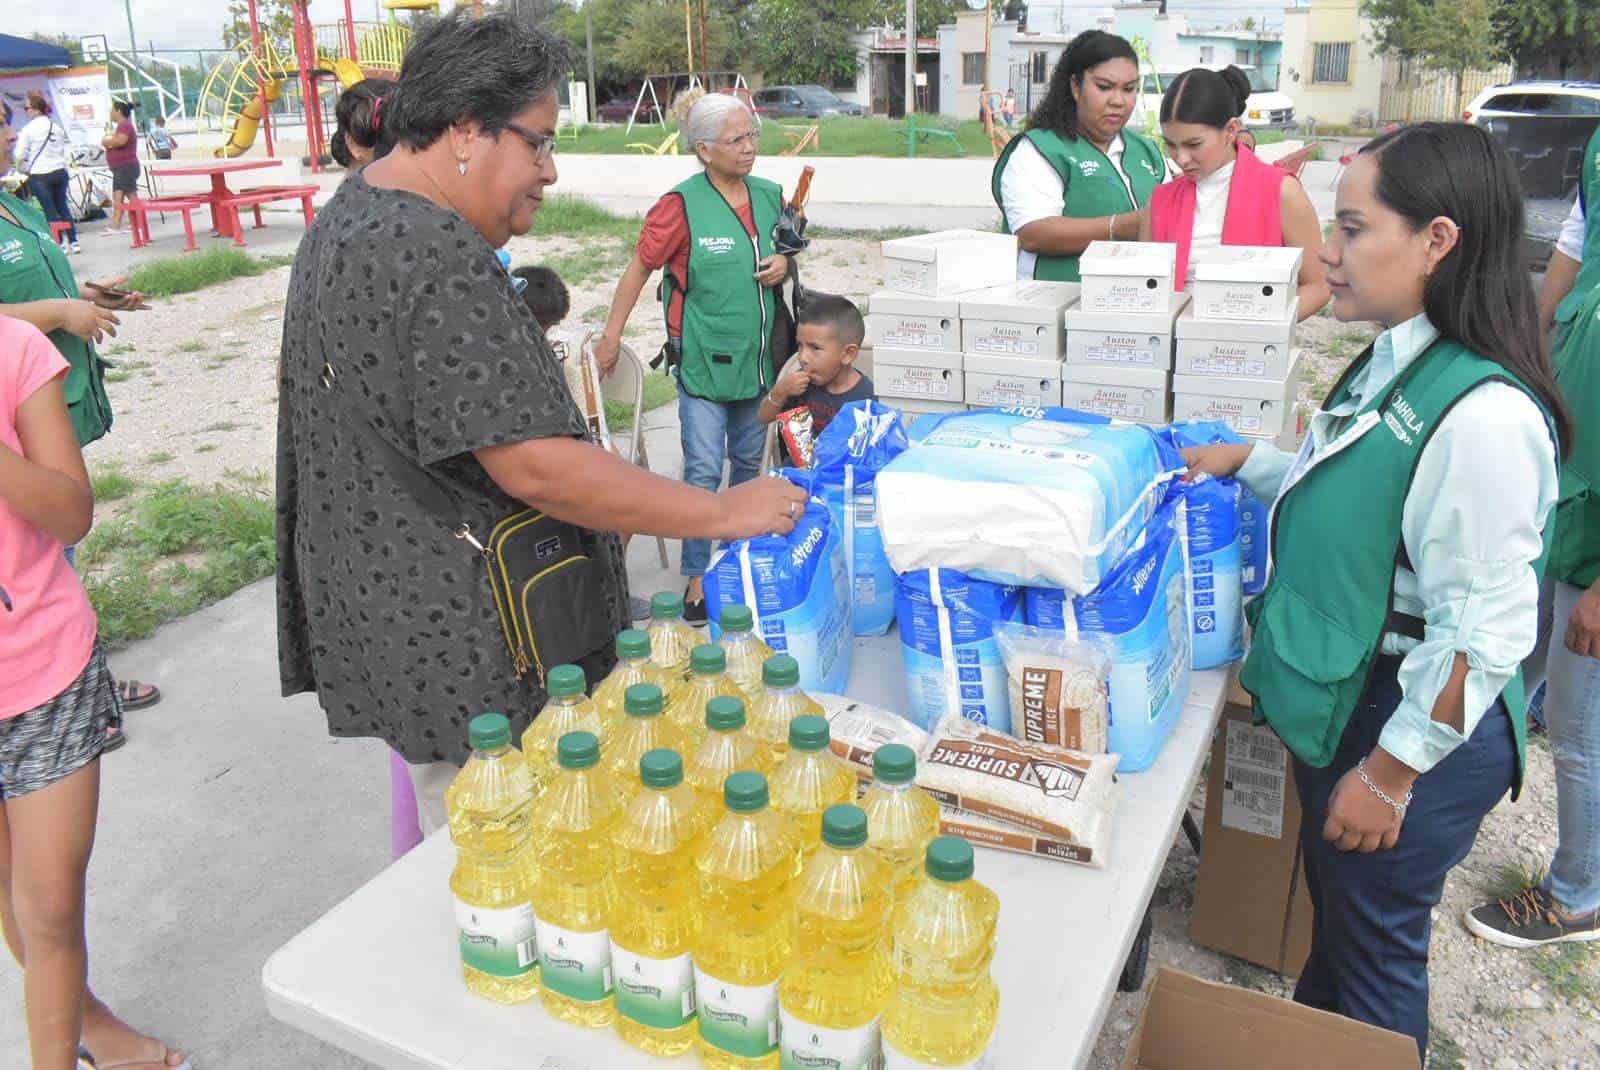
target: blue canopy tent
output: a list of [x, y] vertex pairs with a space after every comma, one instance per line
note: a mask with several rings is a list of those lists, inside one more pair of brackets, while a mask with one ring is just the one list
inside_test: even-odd
[[0, 33], [0, 71], [9, 71], [49, 68], [65, 68], [71, 65], [70, 55], [66, 50], [56, 46], [21, 37]]

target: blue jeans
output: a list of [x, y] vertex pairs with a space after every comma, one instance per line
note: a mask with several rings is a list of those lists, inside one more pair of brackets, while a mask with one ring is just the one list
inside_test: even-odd
[[1412, 1036], [1425, 1059], [1428, 1034], [1428, 960], [1432, 910], [1440, 901], [1445, 877], [1470, 851], [1484, 816], [1509, 790], [1517, 761], [1512, 725], [1503, 703], [1496, 701], [1463, 744], [1418, 780], [1395, 848], [1370, 853], [1342, 852], [1321, 837], [1331, 794], [1340, 778], [1372, 750], [1402, 695], [1396, 678], [1400, 657], [1380, 657], [1329, 766], [1320, 770], [1295, 761], [1295, 776], [1303, 813], [1300, 837], [1308, 890], [1314, 909], [1312, 948], [1293, 995], [1297, 1002]]
[[[28, 186], [38, 198], [48, 221], [73, 223], [69, 200], [69, 174], [64, 168], [49, 173], [30, 176]], [[72, 225], [65, 234], [69, 241], [77, 241], [76, 228]]]
[[[759, 420], [760, 397], [745, 401], [722, 403], [693, 397], [680, 387], [679, 398], [680, 433], [684, 467], [683, 480], [690, 485], [715, 492], [721, 485], [725, 461], [731, 461], [729, 485], [733, 486], [754, 478], [759, 472], [767, 429]], [[687, 577], [703, 576], [707, 570], [711, 549], [710, 540], [685, 539], [682, 546], [681, 573]]]
[[1569, 912], [1582, 914], [1600, 907], [1600, 660], [1574, 654], [1563, 644], [1567, 624], [1583, 589], [1548, 579], [1541, 592], [1540, 642], [1523, 666], [1529, 691], [1543, 679], [1545, 686], [1544, 716], [1556, 773], [1558, 844], [1543, 888]]

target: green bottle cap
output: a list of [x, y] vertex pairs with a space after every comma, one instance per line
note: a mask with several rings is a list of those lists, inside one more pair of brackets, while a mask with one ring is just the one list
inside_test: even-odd
[[558, 743], [557, 756], [559, 765], [563, 768], [576, 770], [592, 767], [598, 763], [600, 754], [598, 738], [592, 733], [580, 730], [567, 733], [561, 737]]
[[744, 704], [740, 699], [729, 696], [717, 696], [707, 702], [705, 722], [709, 730], [722, 732], [733, 731], [743, 727], [746, 722], [746, 714]]
[[766, 779], [762, 774], [751, 771], [741, 771], [730, 775], [724, 782], [724, 798], [726, 807], [732, 811], [740, 813], [754, 812], [765, 808], [769, 801], [768, 785]]
[[725, 632], [745, 632], [753, 630], [753, 615], [751, 610], [747, 605], [741, 603], [727, 605], [722, 609], [719, 620], [721, 629]]
[[974, 868], [974, 857], [972, 847], [964, 840], [951, 836], [938, 836], [930, 843], [927, 850], [925, 868], [930, 877], [948, 883], [960, 882], [973, 876]]
[[904, 784], [912, 781], [916, 771], [916, 754], [908, 745], [892, 743], [880, 747], [874, 754], [873, 766], [875, 779], [887, 784]]
[[726, 656], [722, 647], [712, 644], [704, 644], [695, 648], [691, 654], [691, 667], [694, 674], [709, 675], [723, 672], [726, 668]]
[[828, 808], [823, 814], [821, 839], [829, 846], [842, 849], [859, 848], [867, 842], [867, 815], [860, 807], [850, 804], [838, 804]]
[[584, 694], [586, 687], [585, 674], [580, 666], [569, 664], [555, 666], [549, 672], [547, 678], [547, 689], [550, 697], [570, 697]]
[[830, 741], [830, 729], [826, 719], [816, 715], [803, 715], [792, 719], [789, 728], [789, 743], [791, 748], [802, 751], [819, 751], [827, 748]]
[[776, 654], [766, 660], [763, 666], [763, 680], [768, 687], [781, 688], [797, 686], [799, 681], [799, 668], [797, 660], [789, 654]]
[[642, 683], [629, 686], [625, 691], [624, 704], [626, 714], [630, 716], [651, 716], [660, 714], [664, 706], [664, 698], [661, 688], [656, 684]]
[[472, 748], [479, 751], [495, 749], [509, 745], [511, 741], [511, 730], [508, 718], [497, 712], [485, 712], [472, 718], [469, 724], [469, 743]]
[[679, 785], [683, 779], [683, 764], [681, 756], [675, 751], [667, 748], [656, 748], [643, 755], [640, 761], [639, 770], [642, 784], [647, 788], [666, 789]]
[[640, 629], [628, 629], [619, 633], [616, 638], [615, 649], [619, 659], [634, 660], [649, 657], [651, 650], [651, 644], [648, 632]]
[[684, 604], [682, 596], [673, 592], [659, 592], [652, 597], [650, 605], [651, 609], [651, 618], [655, 620], [676, 620], [682, 617], [684, 609]]

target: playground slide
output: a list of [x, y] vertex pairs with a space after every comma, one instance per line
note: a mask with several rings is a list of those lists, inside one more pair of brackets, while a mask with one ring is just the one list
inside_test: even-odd
[[332, 62], [332, 70], [341, 88], [347, 91], [359, 82], [365, 79], [366, 75], [362, 68], [354, 61], [346, 57], [337, 57]]
[[[215, 151], [215, 156], [230, 158], [239, 156], [248, 150], [255, 140], [263, 114], [262, 94], [257, 94], [245, 107], [239, 115], [227, 142]], [[284, 80], [279, 79], [265, 83], [264, 95], [268, 104], [278, 101]]]

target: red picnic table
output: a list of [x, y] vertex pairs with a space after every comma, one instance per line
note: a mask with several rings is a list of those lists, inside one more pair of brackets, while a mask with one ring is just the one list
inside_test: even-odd
[[162, 177], [189, 177], [209, 175], [211, 179], [211, 190], [205, 197], [211, 211], [214, 232], [220, 236], [239, 238], [231, 228], [233, 213], [227, 210], [222, 201], [235, 194], [227, 186], [226, 176], [231, 173], [277, 167], [280, 161], [269, 159], [250, 159], [246, 160], [219, 160], [149, 168], [152, 174]]

